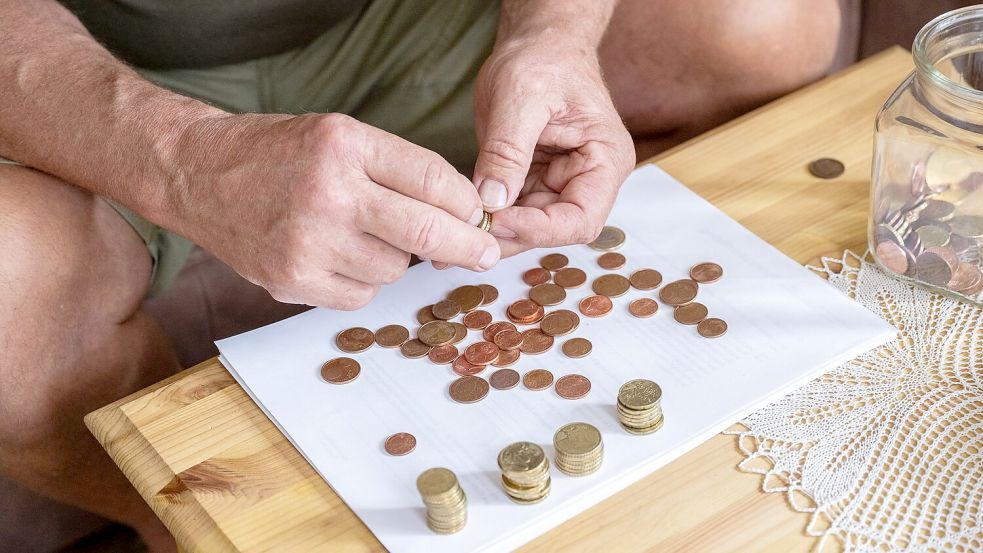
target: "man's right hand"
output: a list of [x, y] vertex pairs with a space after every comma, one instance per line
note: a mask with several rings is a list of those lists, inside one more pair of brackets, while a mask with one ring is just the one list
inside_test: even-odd
[[278, 115], [240, 115], [205, 118], [192, 126], [176, 144], [174, 183], [179, 193], [164, 201], [166, 224], [215, 254], [247, 279], [265, 288], [279, 301], [351, 310], [366, 305], [382, 285], [394, 282], [407, 270], [410, 252], [422, 258], [481, 271], [494, 267], [501, 254], [495, 238], [475, 226], [482, 216], [482, 203], [472, 183], [438, 155], [386, 132], [338, 114], [294, 116]]

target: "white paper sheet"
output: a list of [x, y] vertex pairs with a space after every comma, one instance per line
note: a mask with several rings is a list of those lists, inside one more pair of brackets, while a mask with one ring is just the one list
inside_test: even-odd
[[[645, 266], [661, 271], [665, 282], [687, 277], [689, 266], [711, 260], [725, 267], [722, 281], [701, 287], [698, 300], [730, 324], [726, 336], [711, 341], [673, 320], [671, 309], [664, 305], [652, 319], [637, 319], [626, 313], [629, 300], [655, 293], [633, 290], [616, 300], [613, 312], [601, 320], [583, 317], [575, 335], [591, 339], [595, 349], [586, 359], [565, 359], [558, 345], [544, 355], [522, 357], [515, 370], [547, 367], [556, 377], [575, 372], [588, 376], [594, 386], [586, 399], [566, 401], [550, 390], [535, 392], [519, 387], [504, 392], [492, 389], [485, 400], [468, 406], [452, 402], [446, 389], [455, 376], [449, 367], [403, 358], [398, 351], [376, 347], [355, 356], [363, 368], [358, 380], [338, 387], [319, 379], [320, 364], [342, 354], [334, 344], [335, 333], [355, 325], [373, 329], [394, 322], [416, 329], [415, 312], [461, 284], [489, 283], [499, 288], [501, 298], [489, 309], [497, 320], [505, 320], [506, 305], [527, 295], [521, 272], [537, 265], [543, 251], [529, 252], [501, 262], [493, 271], [481, 275], [460, 269], [437, 271], [425, 264], [412, 268], [401, 281], [382, 290], [369, 306], [355, 313], [316, 309], [279, 323], [218, 342], [224, 365], [386, 547], [393, 551], [459, 552], [511, 550], [668, 463], [744, 416], [824, 372], [892, 338], [896, 330], [757, 237], [653, 165], [637, 170], [625, 185], [608, 222], [626, 231], [624, 276]], [[589, 477], [573, 478], [552, 470], [552, 492], [544, 502], [530, 506], [513, 505], [501, 491], [496, 459], [501, 447], [521, 439], [541, 444], [552, 459], [552, 435], [560, 426], [573, 421], [589, 421], [601, 430], [606, 452], [602, 469]], [[435, 535], [427, 529], [415, 481], [420, 472], [436, 465], [454, 470], [469, 500], [469, 523], [458, 535]], [[662, 385], [665, 426], [655, 434], [641, 437], [627, 434], [618, 426], [615, 405], [617, 389], [626, 381], [642, 376]], [[580, 299], [590, 294], [589, 282], [604, 272], [596, 264], [598, 253], [583, 245], [558, 249], [588, 273], [588, 284], [570, 292], [561, 307], [575, 310]], [[382, 450], [385, 437], [404, 430], [418, 437], [417, 450], [405, 457], [391, 457]], [[481, 338], [474, 330], [462, 346]]]

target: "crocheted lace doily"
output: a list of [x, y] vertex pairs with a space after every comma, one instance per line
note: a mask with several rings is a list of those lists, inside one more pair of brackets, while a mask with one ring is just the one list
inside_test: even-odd
[[884, 552], [983, 552], [983, 310], [895, 280], [865, 260], [847, 251], [842, 259], [823, 258], [823, 267], [810, 267], [828, 278], [832, 285], [883, 317], [900, 331], [897, 339], [836, 369], [752, 415], [726, 433], [738, 436], [738, 445], [747, 458], [738, 466], [745, 471], [764, 475], [763, 491], [785, 493], [792, 508], [812, 514], [805, 532], [818, 538], [815, 551]]

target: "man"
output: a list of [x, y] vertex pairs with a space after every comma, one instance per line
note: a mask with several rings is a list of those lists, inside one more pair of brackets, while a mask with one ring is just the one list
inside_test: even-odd
[[[840, 14], [835, 0], [692, 0], [517, 0], [460, 2], [455, 0], [285, 0], [212, 4], [193, 0], [73, 0], [0, 0], [0, 157], [0, 341], [0, 471], [47, 495], [131, 524], [155, 551], [173, 551], [173, 539], [83, 429], [83, 414], [174, 372], [175, 356], [158, 325], [139, 309], [143, 297], [157, 292], [175, 275], [193, 240], [280, 301], [357, 310], [405, 272], [411, 252], [441, 267], [456, 265], [481, 272], [525, 249], [587, 242], [596, 236], [639, 152], [655, 152], [823, 75], [833, 59]], [[475, 228], [483, 209], [495, 213], [490, 233]]]

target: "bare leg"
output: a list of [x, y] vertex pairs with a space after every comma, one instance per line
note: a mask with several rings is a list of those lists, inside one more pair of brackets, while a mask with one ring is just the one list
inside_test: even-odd
[[636, 141], [639, 161], [825, 75], [834, 61], [840, 27], [840, 11], [836, 0], [621, 0], [601, 47], [601, 63], [616, 105]]
[[45, 495], [128, 524], [141, 533], [153, 552], [176, 551], [172, 537], [83, 425], [82, 417], [88, 412], [173, 373], [178, 366], [173, 351], [157, 324], [138, 309], [149, 283], [151, 263], [143, 242], [120, 216], [102, 200], [47, 175], [21, 167], [0, 164], [0, 312], [0, 472]]

